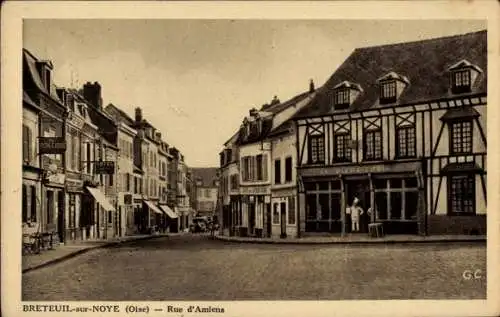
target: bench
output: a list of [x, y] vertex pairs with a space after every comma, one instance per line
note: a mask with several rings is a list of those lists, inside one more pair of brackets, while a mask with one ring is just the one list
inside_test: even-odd
[[379, 238], [384, 236], [383, 228], [383, 224], [381, 223], [370, 223], [368, 226], [369, 235], [370, 237]]

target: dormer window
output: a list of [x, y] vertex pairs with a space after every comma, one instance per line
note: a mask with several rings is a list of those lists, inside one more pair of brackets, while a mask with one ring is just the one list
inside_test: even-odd
[[451, 89], [452, 93], [456, 94], [470, 92], [474, 83], [478, 76], [482, 71], [479, 67], [473, 64], [466, 60], [462, 60], [448, 68], [448, 70], [450, 73]]
[[380, 89], [379, 100], [379, 104], [386, 104], [395, 103], [401, 95], [404, 90], [410, 83], [407, 77], [398, 74], [394, 72], [390, 72], [377, 80]]
[[334, 106], [335, 110], [340, 110], [349, 108], [349, 107], [354, 101], [362, 91], [361, 87], [357, 84], [352, 83], [347, 81], [345, 81], [334, 87]]
[[344, 109], [349, 107], [350, 103], [349, 89], [347, 88], [339, 88], [335, 93], [335, 108], [338, 109]]
[[387, 103], [392, 103], [396, 101], [397, 100], [396, 89], [396, 80], [387, 80], [389, 81], [381, 82], [380, 85], [380, 103], [386, 104]]

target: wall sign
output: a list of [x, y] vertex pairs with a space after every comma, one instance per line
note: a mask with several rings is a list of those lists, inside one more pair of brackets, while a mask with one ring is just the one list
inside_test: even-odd
[[270, 188], [267, 186], [262, 186], [258, 187], [254, 186], [250, 187], [242, 187], [244, 186], [240, 187], [240, 194], [245, 195], [256, 195], [263, 194], [265, 195], [270, 194]]
[[95, 164], [95, 170], [96, 174], [114, 174], [115, 167], [114, 162], [115, 161], [96, 161]]
[[407, 163], [386, 164], [358, 165], [331, 167], [306, 168], [301, 171], [301, 175], [305, 177], [310, 176], [322, 176], [341, 175], [364, 174], [404, 172], [415, 172], [421, 168], [421, 162], [405, 162]]
[[66, 143], [64, 137], [40, 137], [38, 138], [39, 142], [39, 153], [42, 154], [61, 154], [65, 153], [66, 149]]

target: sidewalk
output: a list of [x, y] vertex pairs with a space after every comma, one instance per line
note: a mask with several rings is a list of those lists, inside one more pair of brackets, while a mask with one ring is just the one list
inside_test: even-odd
[[90, 251], [96, 249], [119, 244], [126, 242], [157, 238], [176, 234], [172, 234], [137, 235], [128, 236], [104, 240], [91, 240], [78, 242], [70, 244], [57, 246], [52, 250], [45, 250], [38, 254], [22, 255], [22, 273], [24, 273], [63, 261], [65, 260]]
[[368, 244], [417, 243], [459, 242], [486, 242], [486, 236], [482, 235], [477, 236], [465, 235], [437, 235], [429, 236], [407, 235], [390, 235], [379, 238], [374, 238], [370, 237], [366, 234], [348, 234], [344, 237], [338, 236], [314, 236], [299, 238], [288, 237], [283, 239], [277, 238], [262, 238], [226, 236], [216, 235], [215, 238], [222, 241], [245, 243], [279, 244]]

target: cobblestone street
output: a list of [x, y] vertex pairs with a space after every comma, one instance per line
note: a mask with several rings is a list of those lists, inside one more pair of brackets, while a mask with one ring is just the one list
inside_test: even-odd
[[[118, 246], [93, 251], [58, 264], [23, 274], [23, 300], [163, 300], [334, 300], [357, 299], [481, 299], [486, 297], [486, 247], [482, 244], [446, 244], [349, 246], [345, 245], [274, 245], [238, 244], [212, 240], [202, 235], [186, 235], [133, 242]], [[482, 270], [483, 276], [479, 279], [463, 279], [464, 270]]]

